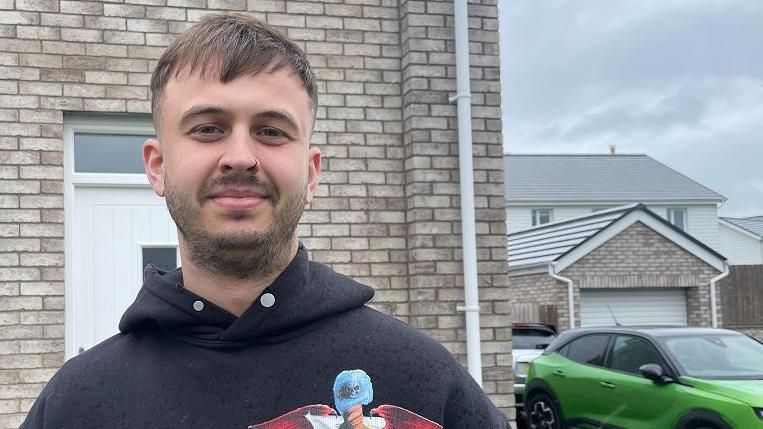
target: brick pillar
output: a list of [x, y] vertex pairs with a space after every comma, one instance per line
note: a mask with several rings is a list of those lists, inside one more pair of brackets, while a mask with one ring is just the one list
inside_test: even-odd
[[[401, 1], [401, 19], [403, 122], [408, 232], [410, 300], [410, 323], [428, 331], [465, 363], [465, 316], [455, 308], [464, 302], [461, 245], [457, 125], [456, 106], [447, 99], [456, 91], [453, 4], [449, 1]], [[510, 325], [508, 314], [508, 283], [506, 256], [504, 183], [499, 99], [498, 12], [494, 2], [470, 4], [470, 29], [473, 147], [480, 297], [482, 310], [481, 326], [484, 387], [498, 406], [509, 412], [512, 404]]]

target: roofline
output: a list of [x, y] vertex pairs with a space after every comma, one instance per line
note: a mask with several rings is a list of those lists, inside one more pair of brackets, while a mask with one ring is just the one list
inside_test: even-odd
[[[555, 259], [554, 262], [557, 262], [564, 258], [591, 241], [600, 236], [606, 231], [610, 229], [613, 225], [621, 220], [631, 213], [640, 210], [658, 222], [674, 231], [713, 256], [724, 262], [728, 259], [722, 255], [684, 231], [678, 228], [653, 212], [641, 204], [640, 204], [623, 213], [619, 218], [615, 220], [609, 225], [603, 228], [579, 243]], [[564, 267], [560, 267], [559, 272], [570, 266], [580, 258]], [[704, 260], [709, 265], [713, 265]], [[670, 241], [675, 243], [674, 239]], [[688, 249], [684, 249], [691, 253]]]
[[738, 218], [729, 218], [719, 217], [719, 222], [724, 225], [732, 229], [749, 236], [759, 241], [763, 240], [763, 236], [757, 234], [745, 228], [732, 223], [726, 220], [729, 219], [740, 219]]
[[649, 158], [661, 164], [672, 171], [682, 176], [700, 186], [708, 191], [720, 196], [724, 202], [728, 200], [725, 196], [709, 188], [693, 179], [678, 171], [672, 167], [664, 163], [649, 155], [645, 155]]
[[590, 213], [559, 221], [546, 223], [522, 230], [507, 234], [508, 237], [531, 232], [535, 232], [566, 224], [575, 222], [584, 219], [592, 219], [604, 215], [616, 213], [619, 211], [628, 211], [642, 204], [640, 203], [632, 203], [630, 204], [611, 208]]
[[728, 198], [691, 178], [657, 159], [647, 154], [603, 154], [599, 153], [593, 154], [577, 153], [565, 154], [561, 153], [555, 154], [551, 154], [547, 153], [543, 154], [533, 154], [529, 153], [525, 154], [511, 153], [504, 153], [504, 157], [516, 157], [520, 156], [535, 157], [561, 157], [565, 156], [594, 157], [645, 157], [665, 167], [708, 191], [713, 193], [719, 196], [721, 202], [726, 202]]

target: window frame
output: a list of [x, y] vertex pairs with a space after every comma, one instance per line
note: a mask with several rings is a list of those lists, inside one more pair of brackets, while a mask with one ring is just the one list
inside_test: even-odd
[[[547, 224], [553, 222], [553, 208], [537, 208], [535, 209], [531, 209], [531, 223], [533, 227]], [[540, 217], [543, 212], [548, 212], [548, 222], [541, 222]]]
[[[682, 231], [686, 231], [688, 228], [688, 211], [686, 207], [669, 207], [666, 211], [666, 217], [669, 223]], [[680, 226], [676, 224], [675, 217], [675, 213], [679, 212], [682, 213], [682, 225]]]

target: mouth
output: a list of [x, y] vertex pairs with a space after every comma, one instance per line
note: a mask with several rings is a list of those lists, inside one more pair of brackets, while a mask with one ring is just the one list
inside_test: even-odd
[[269, 197], [265, 192], [249, 189], [236, 189], [234, 188], [217, 191], [208, 196], [209, 200], [226, 211], [244, 211], [254, 209], [267, 201]]

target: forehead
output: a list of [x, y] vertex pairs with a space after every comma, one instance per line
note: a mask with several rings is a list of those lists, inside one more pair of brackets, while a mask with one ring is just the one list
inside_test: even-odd
[[177, 122], [186, 110], [199, 105], [213, 105], [238, 115], [250, 115], [265, 111], [279, 111], [289, 114], [300, 122], [304, 119], [307, 129], [312, 125], [312, 109], [311, 100], [299, 77], [289, 69], [283, 68], [275, 71], [265, 71], [255, 74], [245, 74], [227, 82], [221, 82], [218, 75], [212, 72], [203, 77], [200, 73], [179, 73], [168, 81], [159, 103], [163, 122], [169, 125]]

